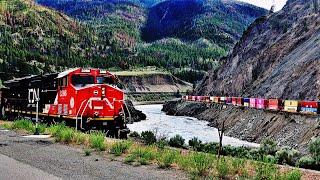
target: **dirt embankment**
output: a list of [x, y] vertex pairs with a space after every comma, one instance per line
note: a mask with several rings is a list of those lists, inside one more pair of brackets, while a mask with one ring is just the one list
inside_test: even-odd
[[309, 143], [312, 138], [320, 136], [320, 126], [318, 121], [320, 117], [316, 116], [310, 116], [281, 112], [261, 111], [263, 110], [247, 109], [230, 106], [225, 106], [218, 104], [209, 104], [197, 102], [187, 102], [179, 100], [174, 101], [165, 102], [163, 109], [167, 114], [174, 115], [192, 116], [202, 120], [210, 121], [210, 126], [216, 127], [217, 123], [220, 123], [225, 120], [226, 131], [226, 135], [252, 142], [260, 143], [264, 138], [270, 138], [278, 142], [279, 146], [289, 146], [297, 149], [304, 153], [307, 152], [307, 148]]
[[170, 74], [166, 73], [144, 73], [146, 74], [140, 73], [130, 73], [126, 74], [124, 73], [120, 73], [120, 74], [116, 76], [118, 77], [120, 81], [123, 85], [125, 90], [128, 92], [140, 92], [144, 93], [151, 92], [175, 92], [179, 91], [181, 92], [185, 92], [188, 90], [192, 90], [192, 84], [191, 84], [180, 79]]

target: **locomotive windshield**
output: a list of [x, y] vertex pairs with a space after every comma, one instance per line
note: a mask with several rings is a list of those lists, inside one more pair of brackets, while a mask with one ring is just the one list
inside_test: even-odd
[[115, 82], [113, 78], [111, 77], [102, 76], [98, 76], [97, 79], [97, 84], [115, 84]]
[[84, 76], [78, 75], [74, 75], [73, 74], [72, 79], [71, 81], [74, 86], [79, 87], [83, 87], [89, 84], [94, 84], [94, 77], [92, 76]]

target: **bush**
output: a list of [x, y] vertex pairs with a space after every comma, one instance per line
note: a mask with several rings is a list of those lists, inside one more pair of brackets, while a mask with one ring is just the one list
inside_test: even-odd
[[299, 171], [301, 170], [295, 169], [293, 170], [292, 170], [283, 175], [282, 178], [279, 179], [290, 180], [300, 180], [302, 176], [302, 173]]
[[267, 156], [263, 156], [263, 160], [262, 158], [263, 162], [273, 164], [277, 163], [276, 162], [276, 158], [272, 155], [265, 155]]
[[86, 134], [85, 134], [81, 132], [74, 132], [73, 136], [73, 140], [72, 141], [77, 144], [80, 145], [84, 144], [86, 140]]
[[156, 153], [154, 148], [152, 147], [138, 147], [138, 148], [133, 150], [129, 156], [131, 156], [131, 160], [135, 160], [139, 162], [140, 162], [140, 164], [144, 165], [148, 164], [148, 162], [155, 159], [156, 157]]
[[27, 131], [31, 133], [34, 133], [35, 131], [35, 127], [33, 123], [31, 122], [33, 121], [23, 119], [21, 120], [17, 120], [13, 122], [11, 128], [14, 129], [22, 129]]
[[257, 163], [257, 165], [255, 166], [257, 166], [255, 171], [256, 173], [255, 179], [276, 179], [276, 178], [278, 175], [278, 168], [273, 164]]
[[215, 159], [216, 158], [212, 155], [207, 154], [198, 152], [196, 152], [189, 154], [189, 155], [179, 159], [178, 162], [179, 166], [188, 171], [188, 172], [194, 176], [202, 176], [206, 175], [209, 170], [212, 166]]
[[301, 168], [310, 169], [316, 169], [316, 162], [313, 158], [313, 157], [308, 156], [304, 156], [300, 158], [297, 163], [297, 166]]
[[261, 144], [260, 147], [260, 149], [258, 150], [260, 150], [262, 154], [269, 155], [275, 155], [276, 151], [277, 151], [277, 147], [276, 142], [270, 139], [264, 139]]
[[161, 150], [163, 150], [167, 145], [168, 147], [168, 140], [167, 142], [166, 138], [161, 138], [157, 141], [156, 146]]
[[170, 138], [169, 142], [169, 146], [174, 147], [180, 148], [183, 147], [185, 141], [186, 140], [181, 137], [183, 136], [177, 135], [175, 136], [171, 138]]
[[260, 155], [260, 150], [255, 148], [253, 150], [252, 148], [249, 152], [249, 158], [253, 160], [261, 160], [262, 158], [261, 153]]
[[172, 150], [167, 150], [165, 151], [161, 154], [159, 155], [157, 159], [157, 163], [160, 168], [167, 168], [171, 166], [171, 165], [175, 160], [178, 156], [178, 153], [176, 151]]
[[310, 144], [309, 147], [309, 151], [311, 154], [311, 155], [316, 162], [316, 163], [320, 165], [320, 138], [316, 138], [318, 139], [314, 139]]
[[218, 159], [217, 167], [216, 167], [218, 174], [219, 178], [225, 179], [226, 175], [227, 176], [229, 172], [229, 167], [225, 159], [223, 158], [219, 160]]
[[189, 141], [189, 146], [193, 148], [191, 149], [193, 149], [197, 151], [202, 151], [203, 150], [202, 147], [203, 149], [202, 141], [200, 140], [196, 137], [195, 137], [190, 140]]
[[60, 136], [60, 141], [67, 143], [71, 143], [73, 138], [74, 133], [75, 133], [73, 129], [69, 128], [64, 128], [66, 129], [63, 129], [59, 132], [61, 133]]
[[127, 141], [123, 141], [121, 142], [116, 142], [116, 143], [112, 145], [111, 149], [111, 153], [117, 156], [120, 156], [121, 155], [131, 147], [132, 143], [133, 142]]
[[277, 164], [287, 164], [293, 166], [295, 165], [300, 155], [299, 151], [292, 149], [289, 147], [284, 147], [277, 151], [275, 156]]
[[150, 144], [154, 144], [156, 142], [156, 138], [155, 134], [151, 131], [144, 131], [141, 133], [141, 137], [145, 144], [150, 145]]
[[203, 146], [202, 151], [207, 153], [216, 154], [217, 154], [218, 148], [218, 146], [219, 148], [218, 143], [210, 142], [212, 143], [206, 143], [201, 146]]
[[136, 138], [140, 138], [140, 134], [138, 132], [134, 131], [130, 133], [129, 136], [129, 137]]
[[89, 137], [90, 143], [90, 147], [98, 150], [103, 151], [106, 149], [105, 141], [105, 137], [104, 133], [100, 132], [94, 132], [96, 133], [91, 133]]

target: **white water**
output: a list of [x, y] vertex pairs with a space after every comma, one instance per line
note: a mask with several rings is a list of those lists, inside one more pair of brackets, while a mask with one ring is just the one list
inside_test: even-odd
[[[161, 111], [163, 105], [140, 105], [135, 107], [147, 115], [147, 120], [127, 125], [131, 131], [136, 131], [140, 133], [144, 131], [150, 130], [155, 132], [158, 137], [172, 137], [178, 134], [182, 136], [186, 141], [184, 142], [189, 143], [187, 142], [195, 136], [203, 142], [219, 142], [219, 138], [217, 129], [212, 127], [208, 127], [208, 122], [199, 120], [195, 118], [189, 117], [185, 117], [169, 116], [165, 114], [165, 113]], [[232, 137], [224, 136], [223, 141], [223, 145], [241, 146], [258, 147], [259, 145], [255, 143], [246, 142]]]

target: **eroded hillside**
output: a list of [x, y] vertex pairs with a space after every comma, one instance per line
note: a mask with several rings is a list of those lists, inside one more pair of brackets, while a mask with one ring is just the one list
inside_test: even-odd
[[231, 95], [229, 96], [252, 96], [288, 98], [305, 99], [305, 98], [314, 99], [319, 98], [320, 92], [320, 17], [319, 12], [315, 12], [313, 2], [308, 0], [289, 0], [283, 10], [273, 14], [258, 19], [245, 31], [241, 40], [237, 43], [230, 56], [226, 59], [225, 63], [219, 70], [212, 72], [204, 78], [201, 84], [197, 89], [197, 93], [202, 94]]

